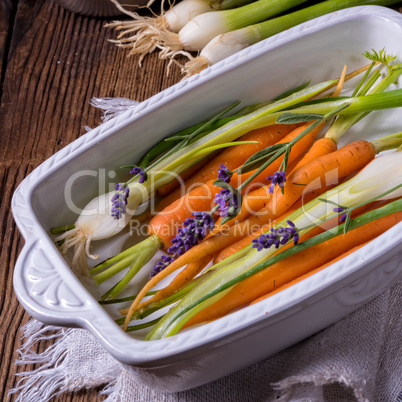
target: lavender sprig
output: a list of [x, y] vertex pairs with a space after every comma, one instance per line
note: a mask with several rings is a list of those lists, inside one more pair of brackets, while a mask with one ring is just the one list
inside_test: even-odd
[[227, 183], [230, 183], [231, 178], [233, 174], [225, 165], [221, 164], [219, 169], [218, 170], [218, 177], [217, 175], [218, 180], [221, 180]]
[[127, 200], [129, 196], [129, 188], [127, 184], [125, 183], [117, 183], [115, 186], [116, 193], [114, 195], [111, 200], [112, 204], [111, 214], [115, 219], [119, 219], [123, 216], [122, 215], [126, 213], [126, 210]]
[[275, 248], [279, 248], [280, 245], [286, 244], [289, 240], [293, 239], [295, 246], [299, 240], [299, 230], [295, 226], [293, 222], [287, 220], [288, 227], [275, 228], [271, 228], [269, 233], [260, 235], [258, 238], [252, 240], [252, 247], [257, 249], [257, 251], [261, 251], [263, 249], [267, 249], [275, 245]]
[[[116, 219], [120, 219], [126, 212], [126, 208], [127, 202], [129, 195], [129, 188], [127, 183], [117, 183], [115, 187], [115, 193], [111, 200], [112, 204], [111, 215]], [[123, 166], [131, 168], [130, 173], [135, 176], [138, 175], [140, 176], [139, 183], [144, 183], [147, 178], [147, 175], [144, 169], [140, 167], [133, 165], [128, 166]]]
[[192, 213], [193, 218], [186, 219], [183, 223], [183, 227], [178, 229], [178, 233], [172, 240], [173, 245], [167, 250], [171, 255], [162, 257], [162, 261], [160, 261], [155, 265], [150, 274], [150, 277], [154, 276], [169, 265], [178, 257], [182, 255], [201, 241], [206, 237], [209, 231], [213, 229], [215, 223], [213, 217], [210, 213], [202, 212]]
[[224, 187], [220, 192], [215, 194], [214, 202], [219, 206], [220, 216], [223, 217], [230, 217], [234, 216], [234, 215], [237, 210], [239, 206], [239, 198], [237, 194]]
[[223, 219], [222, 218], [221, 224], [235, 217], [239, 212], [241, 208], [242, 204], [242, 196], [239, 190], [235, 188], [228, 183], [223, 180], [219, 179], [212, 184], [223, 189], [220, 192], [215, 194], [214, 202], [216, 203], [216, 206], [212, 209], [210, 213], [213, 213], [218, 210], [220, 211], [220, 215]]
[[175, 258], [171, 256], [164, 255], [161, 257], [161, 261], [158, 261], [155, 265], [151, 271], [149, 275], [149, 278], [151, 278], [155, 276], [173, 262]]
[[[340, 206], [338, 207], [333, 208], [333, 211], [336, 213], [340, 213], [345, 211], [349, 209], [348, 208]], [[340, 223], [344, 223], [347, 217], [347, 212], [342, 215], [341, 215], [340, 219]]]
[[269, 187], [269, 193], [273, 193], [274, 191], [275, 185], [278, 185], [283, 193], [284, 189], [284, 184], [286, 181], [286, 176], [284, 171], [279, 171], [277, 172], [276, 172], [272, 175], [267, 177], [266, 180], [271, 180], [271, 183]]
[[144, 169], [138, 166], [132, 166], [132, 170], [130, 170], [130, 175], [131, 173], [134, 177], [137, 175], [139, 175], [140, 176], [139, 181], [139, 183], [144, 183], [147, 178], [147, 175]]
[[326, 202], [326, 203], [334, 205], [333, 212], [338, 213], [336, 214], [344, 213], [340, 216], [339, 220], [341, 224], [345, 223], [344, 228], [344, 233], [346, 233], [349, 229], [350, 224], [351, 220], [351, 216], [352, 210], [356, 209], [356, 205], [354, 208], [351, 208], [340, 205], [333, 201], [324, 199], [322, 198], [318, 198], [319, 201]]

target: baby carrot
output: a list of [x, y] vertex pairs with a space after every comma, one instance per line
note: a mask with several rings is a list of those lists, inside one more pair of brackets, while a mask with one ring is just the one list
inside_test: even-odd
[[[252, 240], [256, 238], [261, 234], [268, 230], [277, 223], [280, 222], [293, 212], [305, 204], [321, 195], [334, 186], [322, 186], [312, 190], [303, 195], [292, 207], [287, 210], [284, 214], [277, 218], [272, 220], [271, 222], [267, 222], [260, 226], [259, 225], [255, 225], [258, 229], [247, 235], [238, 241], [231, 244], [219, 252], [214, 259], [214, 263], [217, 263], [228, 257], [246, 246], [252, 242]], [[252, 227], [252, 222], [253, 218], [251, 218], [250, 225]]]
[[[213, 260], [214, 256], [207, 256], [198, 260], [188, 264], [184, 269], [177, 274], [174, 278], [165, 288], [159, 289], [156, 293], [158, 296], [149, 303], [157, 302], [163, 300], [172, 295], [183, 288], [197, 275]], [[120, 311], [122, 315], [126, 315], [129, 309], [124, 309]]]
[[[179, 178], [175, 179], [161, 187], [157, 191], [157, 195], [161, 197], [165, 197], [167, 196], [180, 186], [181, 183], [191, 177], [217, 156], [216, 152], [209, 155], [203, 159], [196, 163], [191, 166], [180, 174]], [[219, 151], [218, 154], [219, 156]]]
[[251, 302], [250, 305], [254, 304], [267, 298], [279, 292], [296, 284], [320, 271], [329, 266], [351, 254], [367, 244], [372, 240], [369, 240], [365, 242], [350, 249], [337, 257], [326, 263], [308, 272], [289, 282], [262, 296]]
[[297, 169], [288, 177], [284, 187], [284, 192], [277, 188], [274, 190], [274, 194], [272, 198], [264, 208], [260, 210], [261, 214], [266, 213], [273, 218], [279, 216], [291, 207], [300, 197], [303, 192], [304, 187], [314, 180], [319, 180], [323, 183], [337, 183], [339, 179], [347, 176], [362, 169], [365, 166], [375, 157], [375, 150], [371, 143], [367, 141], [361, 140], [346, 145], [334, 152], [317, 158], [308, 164]]
[[238, 141], [256, 141], [257, 143], [239, 145], [225, 149], [209, 162], [198, 172], [185, 181], [184, 186], [177, 189], [158, 203], [158, 210], [162, 210], [178, 199], [190, 189], [194, 188], [216, 178], [218, 169], [222, 163], [232, 171], [244, 163], [251, 156], [258, 151], [276, 143], [294, 129], [295, 125], [280, 125], [273, 125], [254, 130], [241, 137]]

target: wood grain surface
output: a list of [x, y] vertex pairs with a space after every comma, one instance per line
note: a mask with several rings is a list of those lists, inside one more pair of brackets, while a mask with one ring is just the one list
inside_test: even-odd
[[[94, 127], [101, 123], [101, 112], [90, 105], [91, 97], [123, 97], [142, 101], [179, 81], [181, 77], [179, 69], [174, 65], [166, 75], [166, 63], [160, 61], [156, 54], [147, 57], [140, 69], [137, 57], [127, 57], [127, 53], [107, 41], [116, 35], [111, 29], [104, 28], [107, 19], [86, 17], [66, 11], [52, 0], [0, 0], [0, 74], [1, 78], [0, 139], [0, 311], [0, 400], [15, 400], [15, 396], [8, 397], [8, 393], [18, 382], [17, 373], [34, 369], [32, 365], [16, 366], [14, 362], [21, 344], [20, 329], [30, 318], [19, 303], [14, 294], [12, 280], [13, 269], [24, 242], [15, 225], [10, 207], [13, 193], [20, 182], [42, 162], [86, 132], [85, 126]], [[54, 401], [102, 401], [97, 389], [57, 396]], [[39, 353], [51, 345], [51, 340], [38, 345]]]

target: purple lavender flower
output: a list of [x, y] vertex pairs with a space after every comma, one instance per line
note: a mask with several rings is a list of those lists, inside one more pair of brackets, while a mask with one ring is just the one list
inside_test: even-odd
[[277, 249], [281, 245], [286, 244], [289, 240], [293, 239], [295, 246], [299, 240], [299, 233], [293, 222], [287, 220], [288, 227], [275, 228], [271, 228], [269, 233], [260, 235], [258, 238], [252, 240], [252, 247], [257, 249], [257, 251], [261, 251], [263, 249], [267, 249], [274, 245]]
[[231, 179], [232, 175], [232, 173], [225, 165], [221, 164], [219, 169], [218, 170], [218, 176], [217, 178], [224, 181], [224, 182], [229, 183]]
[[140, 183], [144, 183], [147, 177], [145, 170], [143, 168], [136, 166], [135, 165], [131, 171], [130, 169], [130, 174], [135, 175], [133, 176], [140, 175], [139, 182]]
[[196, 212], [192, 214], [194, 218], [189, 218], [185, 220], [183, 224], [183, 228], [178, 229], [178, 233], [172, 241], [173, 244], [168, 250], [169, 253], [179, 256], [183, 254], [198, 243], [200, 241], [204, 239], [210, 230], [212, 230], [214, 226], [214, 221], [213, 217], [209, 213], [201, 212]]
[[153, 268], [149, 275], [149, 278], [151, 278], [155, 276], [160, 272], [163, 270], [174, 261], [174, 258], [170, 256], [164, 255], [161, 257], [161, 261], [158, 262]]
[[215, 203], [219, 205], [220, 216], [225, 217], [230, 216], [234, 214], [239, 205], [239, 200], [237, 194], [233, 193], [228, 189], [223, 188], [220, 192], [215, 194], [215, 200], [214, 198]]
[[178, 233], [172, 240], [172, 246], [167, 250], [172, 256], [163, 256], [161, 261], [156, 264], [150, 274], [154, 276], [175, 260], [175, 258], [180, 256], [193, 247], [205, 238], [209, 231], [213, 229], [215, 223], [211, 214], [203, 212], [196, 212], [192, 214], [193, 218], [186, 219], [183, 223], [183, 227], [178, 229]]
[[286, 181], [286, 179], [285, 172], [284, 172], [278, 171], [280, 172], [276, 172], [272, 175], [266, 178], [266, 180], [271, 180], [271, 183], [269, 187], [269, 193], [273, 193], [274, 192], [274, 188], [276, 184], [282, 189], [284, 188], [284, 184]]
[[220, 192], [215, 194], [214, 202], [219, 205], [219, 209], [221, 212], [221, 216], [223, 212], [227, 207], [226, 205], [227, 199], [231, 193], [230, 190], [223, 188]]
[[[346, 208], [339, 206], [341, 207], [337, 207], [333, 208], [333, 210], [335, 213], [339, 213], [345, 211], [346, 209]], [[346, 213], [342, 215], [341, 215], [340, 219], [340, 223], [344, 223], [345, 222], [347, 217], [347, 213]]]
[[123, 216], [122, 215], [126, 213], [126, 210], [127, 200], [129, 196], [129, 187], [125, 184], [121, 183], [117, 183], [115, 186], [116, 193], [114, 195], [111, 200], [112, 204], [111, 214], [115, 219], [119, 219]]

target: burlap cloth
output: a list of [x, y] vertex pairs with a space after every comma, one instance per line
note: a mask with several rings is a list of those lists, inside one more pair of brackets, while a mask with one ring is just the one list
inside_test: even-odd
[[[21, 379], [12, 393], [17, 395], [17, 401], [30, 402], [46, 402], [56, 394], [103, 386], [101, 394], [106, 395], [107, 402], [145, 401], [186, 402], [240, 401], [294, 401], [304, 402], [339, 401], [343, 402], [356, 401], [402, 402], [402, 282], [399, 282], [342, 320], [302, 342], [252, 366], [203, 386], [179, 393], [165, 393], [145, 387], [134, 375], [129, 373], [101, 347], [89, 332], [79, 329], [65, 329], [44, 325], [33, 319], [28, 323], [23, 332], [24, 341], [17, 364], [37, 363], [40, 367], [34, 371], [20, 374]], [[102, 120], [106, 121], [117, 116], [128, 109], [135, 109], [137, 102], [122, 98], [93, 98], [90, 104], [105, 111]], [[54, 338], [56, 343], [41, 354], [34, 353], [36, 342]]]
[[[245, 369], [200, 387], [179, 393], [165, 393], [148, 388], [139, 382], [135, 376], [129, 373], [101, 347], [89, 332], [79, 329], [63, 329], [43, 325], [32, 319], [25, 328], [25, 341], [17, 364], [39, 363], [40, 367], [36, 371], [23, 373], [19, 385], [13, 390], [17, 395], [17, 401], [41, 402], [50, 400], [52, 396], [58, 393], [75, 391], [80, 389], [104, 386], [103, 393], [108, 401], [187, 401], [315, 401], [378, 401], [383, 402], [402, 401], [402, 312], [402, 282], [399, 282], [342, 320], [300, 343]], [[33, 352], [36, 343], [44, 338], [57, 338], [55, 344], [40, 355]]]

